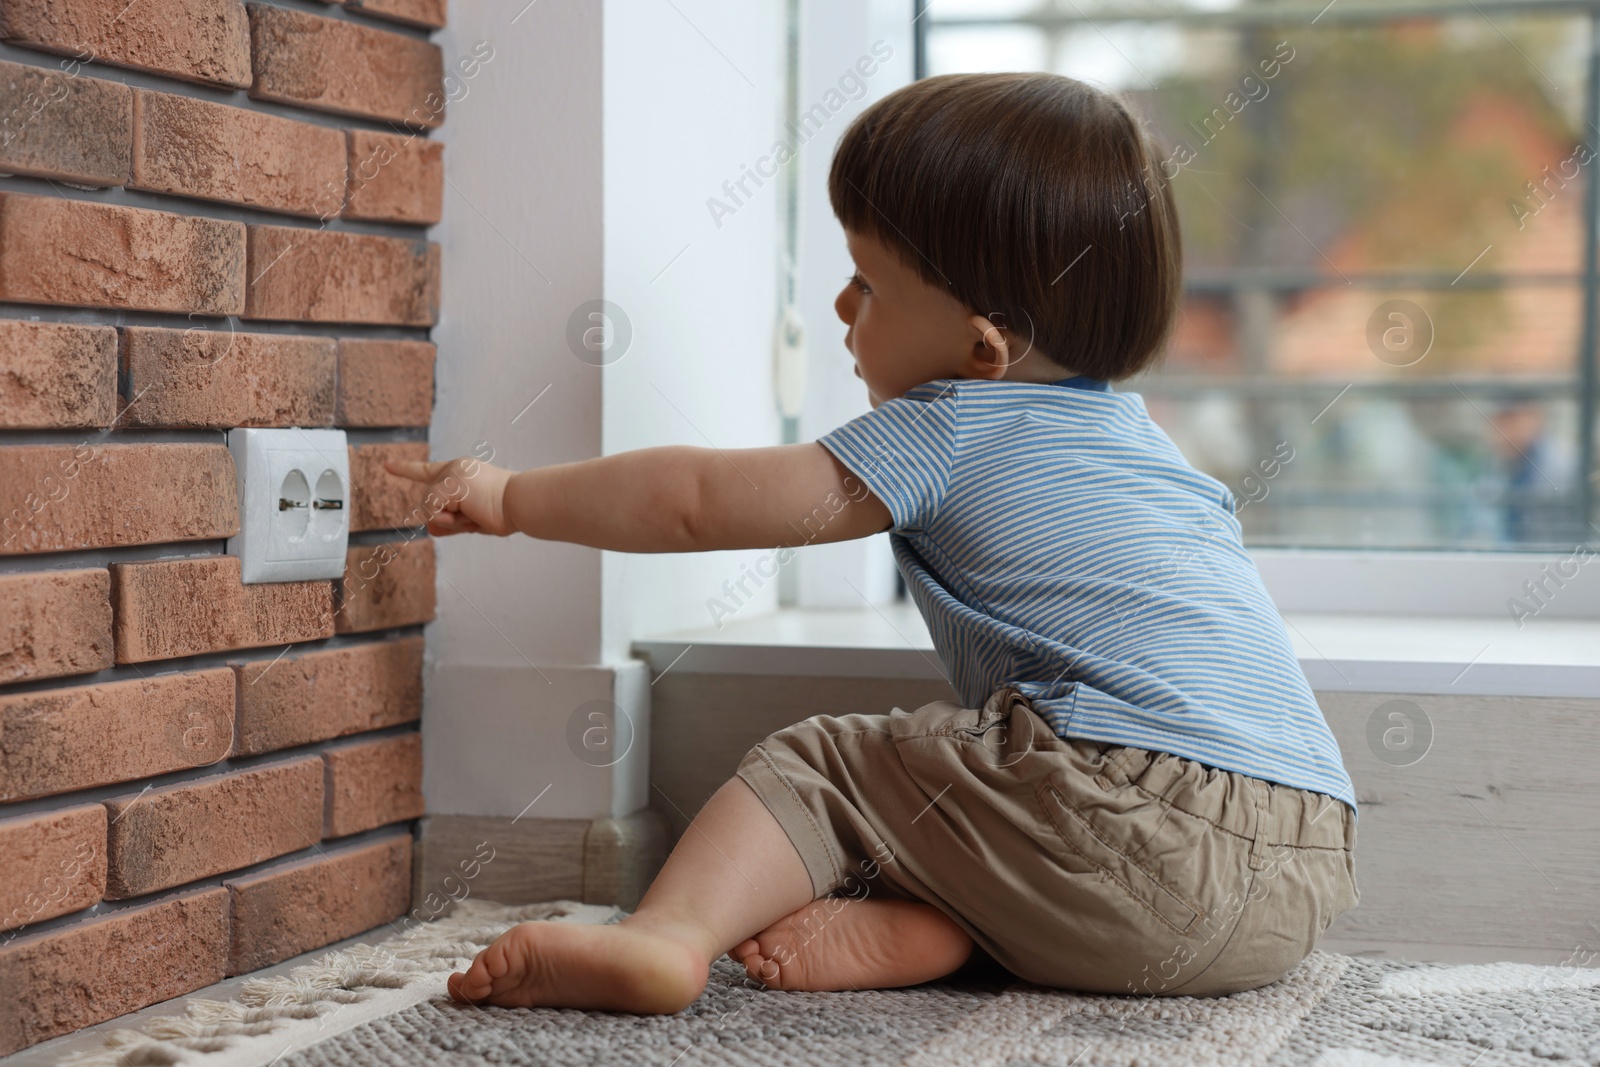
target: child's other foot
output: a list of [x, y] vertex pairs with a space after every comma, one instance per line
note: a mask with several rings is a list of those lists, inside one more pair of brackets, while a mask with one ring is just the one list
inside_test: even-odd
[[929, 905], [908, 901], [829, 898], [810, 903], [735, 948], [730, 955], [745, 966], [750, 977], [773, 989], [819, 991], [901, 987], [926, 982], [953, 972], [967, 960], [974, 946], [970, 937], [943, 913]]
[[510, 1007], [546, 1006], [618, 1011], [645, 1014], [673, 1013], [690, 1005], [704, 989], [710, 971], [704, 953], [688, 940], [624, 924], [603, 926], [538, 921], [522, 923], [510, 929], [478, 954], [466, 972], [451, 975], [446, 985], [454, 1000]]

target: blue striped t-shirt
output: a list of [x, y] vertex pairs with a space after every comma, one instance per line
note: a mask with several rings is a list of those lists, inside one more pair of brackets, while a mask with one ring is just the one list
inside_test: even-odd
[[1045, 384], [950, 379], [926, 383], [821, 437], [819, 441], [879, 497], [892, 515], [891, 543], [898, 563], [961, 700], [976, 708], [1003, 685], [1016, 685], [1058, 735], [1145, 748], [1356, 803], [1339, 750], [1294, 654], [1282, 621], [1242, 543], [1232, 495], [1222, 483], [1194, 469], [1147, 413], [1141, 397], [1082, 380]]

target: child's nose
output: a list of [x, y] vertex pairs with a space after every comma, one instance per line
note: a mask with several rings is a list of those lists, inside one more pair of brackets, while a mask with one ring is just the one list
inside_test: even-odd
[[836, 313], [841, 320], [847, 325], [853, 325], [856, 308], [856, 299], [854, 291], [851, 286], [847, 285], [840, 292], [836, 298], [834, 305]]

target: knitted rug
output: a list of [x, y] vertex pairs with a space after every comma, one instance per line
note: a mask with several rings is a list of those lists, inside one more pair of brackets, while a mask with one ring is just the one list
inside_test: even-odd
[[760, 989], [729, 959], [718, 961], [703, 997], [677, 1015], [648, 1017], [568, 1010], [479, 1008], [454, 1004], [444, 995], [444, 979], [504, 929], [528, 918], [610, 923], [622, 915], [614, 909], [563, 902], [515, 907], [466, 900], [452, 916], [376, 945], [329, 953], [285, 976], [253, 980], [231, 1001], [191, 1001], [186, 1014], [111, 1033], [106, 1048], [66, 1062], [78, 1067], [197, 1064], [212, 1067], [360, 1067], [364, 1065], [722, 1065], [958, 1065], [1099, 1067], [1180, 1067], [1222, 1065], [1365, 1067], [1600, 1065], [1600, 970], [1508, 964], [1449, 966], [1374, 960], [1316, 952], [1283, 979], [1265, 988], [1218, 999], [1106, 997], [1064, 993], [1010, 980], [942, 982], [907, 990], [787, 994]]

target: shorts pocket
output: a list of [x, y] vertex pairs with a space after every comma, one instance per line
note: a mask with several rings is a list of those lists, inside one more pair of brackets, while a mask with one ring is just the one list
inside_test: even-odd
[[1109, 881], [1119, 886], [1126, 895], [1178, 934], [1188, 934], [1202, 917], [1202, 910], [1159, 879], [1148, 869], [1133, 859], [1116, 843], [1123, 835], [1111, 832], [1082, 806], [1073, 802], [1074, 786], [1066, 777], [1056, 774], [1041, 781], [1036, 793], [1045, 818], [1067, 849], [1096, 868]]
[[1359, 903], [1360, 897], [1359, 885], [1355, 873], [1354, 849], [1346, 852], [1346, 872], [1349, 884], [1350, 898], [1349, 908], [1353, 908]]

